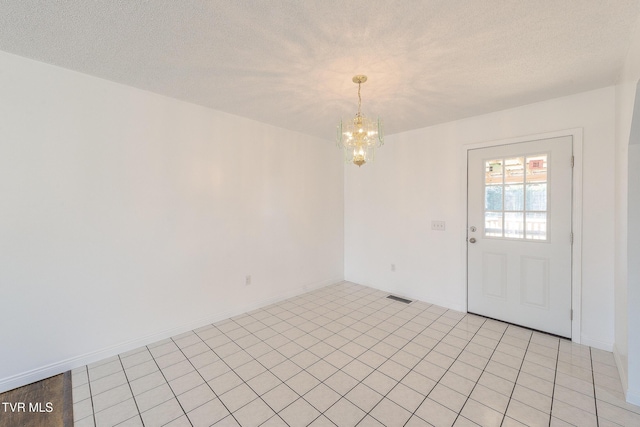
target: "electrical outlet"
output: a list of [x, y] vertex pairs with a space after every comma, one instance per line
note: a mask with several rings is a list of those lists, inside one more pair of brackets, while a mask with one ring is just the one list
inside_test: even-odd
[[245, 286], [251, 285], [252, 279], [251, 275], [247, 275], [245, 279]]
[[445, 221], [435, 221], [435, 220], [431, 222], [431, 229], [437, 231], [445, 231]]
[[396, 265], [392, 263], [391, 266], [391, 271], [394, 272], [396, 271]]

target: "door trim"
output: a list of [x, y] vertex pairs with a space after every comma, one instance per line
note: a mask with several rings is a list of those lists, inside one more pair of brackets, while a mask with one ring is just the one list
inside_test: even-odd
[[461, 257], [464, 267], [464, 280], [462, 284], [462, 295], [464, 295], [464, 312], [468, 311], [468, 267], [466, 238], [468, 233], [468, 202], [467, 198], [468, 166], [468, 151], [474, 149], [513, 144], [538, 140], [567, 136], [572, 136], [574, 163], [572, 181], [572, 220], [573, 244], [571, 250], [571, 273], [572, 279], [571, 288], [571, 301], [573, 316], [571, 323], [572, 341], [576, 343], [582, 343], [581, 331], [582, 257], [582, 192], [583, 184], [582, 180], [583, 146], [583, 127], [570, 129], [496, 140], [465, 144], [461, 148], [461, 170], [462, 175], [460, 192], [465, 214], [464, 228], [462, 232], [462, 238], [466, 240], [462, 247]]

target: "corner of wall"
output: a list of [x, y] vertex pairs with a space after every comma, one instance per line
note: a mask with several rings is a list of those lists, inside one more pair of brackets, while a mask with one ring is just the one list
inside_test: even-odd
[[625, 356], [620, 352], [615, 343], [614, 342], [613, 348], [613, 352], [614, 358], [618, 371], [624, 393], [627, 394], [628, 388], [628, 383], [627, 366], [624, 362]]
[[634, 390], [628, 389], [626, 395], [626, 401], [631, 404], [638, 406], [640, 406], [640, 390], [632, 389]]
[[609, 341], [603, 341], [598, 339], [594, 339], [588, 336], [583, 335], [582, 333], [581, 337], [581, 344], [587, 346], [609, 352], [612, 352], [614, 348], [614, 343]]

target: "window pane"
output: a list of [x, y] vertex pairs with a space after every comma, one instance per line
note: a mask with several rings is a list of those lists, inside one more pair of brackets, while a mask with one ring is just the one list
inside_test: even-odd
[[489, 186], [485, 187], [485, 210], [491, 210], [495, 211], [502, 210], [502, 186], [497, 186]]
[[539, 184], [527, 184], [526, 189], [526, 210], [531, 211], [547, 211], [547, 183], [541, 183]]
[[528, 156], [526, 160], [526, 182], [547, 182], [547, 155], [537, 155], [535, 156]]
[[547, 240], [547, 232], [546, 228], [548, 203], [547, 185], [548, 171], [548, 153], [485, 161], [485, 237], [502, 237], [516, 239]]
[[524, 180], [525, 171], [524, 164], [524, 157], [517, 157], [515, 158], [511, 158], [505, 159], [504, 163], [505, 173], [505, 183], [522, 183]]
[[523, 212], [505, 212], [504, 227], [504, 237], [513, 238], [524, 238], [524, 229]]
[[526, 238], [536, 240], [547, 240], [547, 213], [526, 213]]
[[524, 210], [524, 189], [523, 185], [505, 185], [504, 208], [505, 211], [520, 211]]
[[496, 160], [485, 161], [485, 184], [503, 184], [503, 159], [498, 159]]
[[502, 237], [502, 212], [485, 212], [485, 236]]

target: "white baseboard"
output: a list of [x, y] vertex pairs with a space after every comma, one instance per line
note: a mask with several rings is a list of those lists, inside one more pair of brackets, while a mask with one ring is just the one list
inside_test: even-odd
[[594, 339], [584, 335], [581, 336], [581, 340], [580, 344], [596, 348], [602, 350], [610, 352], [614, 351], [613, 350], [613, 346], [614, 346], [613, 342], [607, 342]]
[[613, 346], [613, 352], [614, 358], [623, 389], [623, 391], [627, 396], [628, 384], [628, 378], [625, 365], [622, 360], [620, 353], [615, 344]]
[[466, 307], [462, 304], [461, 304], [446, 300], [442, 300], [435, 298], [429, 297], [429, 298], [417, 296], [416, 298], [421, 301], [436, 305], [452, 310], [464, 313], [466, 313]]
[[638, 406], [640, 406], [640, 390], [635, 390], [628, 389], [626, 395], [626, 401], [631, 404]]
[[462, 312], [466, 312], [465, 305], [445, 300], [440, 300], [431, 296], [428, 297], [416, 294], [417, 293], [406, 293], [403, 291], [399, 291], [396, 289], [388, 288], [384, 288], [370, 284], [360, 283], [345, 279], [347, 281], [351, 283], [359, 284], [363, 286], [366, 286], [401, 297], [413, 300], [418, 300], [429, 304], [433, 304], [442, 307], [456, 311]]
[[141, 337], [70, 358], [56, 362], [8, 377], [0, 379], [0, 393], [57, 375], [64, 372], [89, 364], [174, 336], [247, 312], [320, 288], [343, 282], [343, 278], [335, 278], [317, 282], [308, 283], [290, 290], [278, 293], [270, 297], [202, 318], [190, 321], [176, 327], [155, 332]]

